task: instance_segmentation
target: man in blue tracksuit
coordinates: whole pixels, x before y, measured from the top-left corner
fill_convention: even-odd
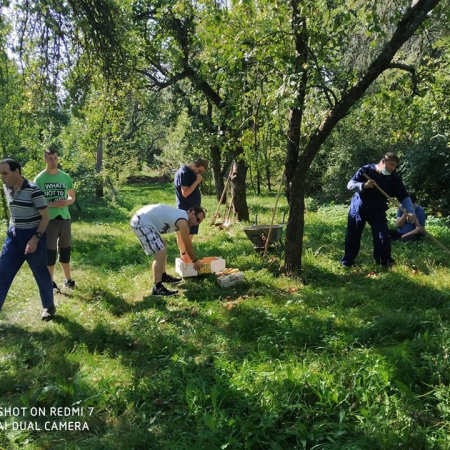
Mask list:
[[[360,168],[348,183],[347,188],[355,192],[352,198],[348,216],[347,232],[345,239],[345,254],[341,260],[341,264],[346,267],[353,266],[359,252],[362,233],[367,221],[371,227],[374,247],[373,256],[376,262],[386,267],[391,266],[394,262],[391,256],[391,244],[386,214],[388,208],[387,199],[375,186],[376,184],[391,197],[396,197],[408,211],[408,219],[411,223],[415,221],[414,207],[404,185],[395,170],[399,163],[399,158],[394,154],[388,151],[378,163],[366,165]],[[364,174],[368,175],[371,180],[365,179]]]

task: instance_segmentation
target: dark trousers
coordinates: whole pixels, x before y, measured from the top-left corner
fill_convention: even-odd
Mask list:
[[[383,265],[388,265],[392,263],[391,252],[391,243],[386,215],[385,211],[378,211],[376,212],[365,209],[361,203],[352,201],[349,212],[348,217],[347,229],[345,241],[345,254],[341,261],[342,265],[347,266],[352,266],[360,250],[361,236],[367,222],[371,227],[374,247],[373,256],[376,262]]]
[[[47,266],[47,260],[46,237],[45,233],[40,239],[36,251],[33,253],[25,254],[25,249],[28,242],[35,233],[35,229],[16,229],[9,227],[0,258],[0,309],[1,309],[11,285],[17,273],[26,260],[33,274],[39,289],[42,304],[43,308],[49,308],[54,306],[52,282]]]

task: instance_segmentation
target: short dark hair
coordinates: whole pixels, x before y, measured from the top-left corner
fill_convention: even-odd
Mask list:
[[[13,159],[9,158],[7,158],[0,161],[0,164],[8,164],[11,171],[13,172],[18,169],[19,170],[19,174],[21,174],[21,166],[18,162]]]
[[[53,148],[50,147],[44,150],[44,156],[47,155],[58,154],[57,150]]]
[[[392,152],[388,152],[384,154],[384,155],[381,159],[381,161],[392,161],[396,163],[398,165],[400,164],[400,160],[398,156]]]
[[[417,199],[417,198],[416,194],[412,192],[409,192],[407,193],[410,198],[412,202],[412,203],[416,203]]]
[[[194,212],[197,216],[199,213],[203,213],[204,217],[206,217],[206,214],[205,209],[204,209],[200,206],[193,206],[189,208],[187,212],[190,213],[188,212],[194,211]]]
[[[198,167],[204,167],[205,169],[206,170],[208,166],[208,161],[206,159],[202,158],[197,158],[194,162],[194,164]]]

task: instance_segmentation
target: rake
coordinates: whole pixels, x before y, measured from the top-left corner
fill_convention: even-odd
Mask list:
[[[439,247],[448,254],[450,255],[450,250],[444,245],[435,237],[423,228],[418,222],[416,217],[415,225],[420,228],[423,233],[427,236]],[[403,213],[407,214],[407,212],[403,205],[395,199],[391,197],[381,188],[375,182],[374,186],[393,204],[399,208]],[[363,176],[368,180],[372,180],[368,175],[364,173]]]

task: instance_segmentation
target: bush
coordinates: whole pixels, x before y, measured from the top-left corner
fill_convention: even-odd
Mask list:
[[[450,159],[449,138],[445,135],[436,135],[428,139],[429,138],[425,138],[413,145],[406,155],[404,162],[404,181],[407,186],[417,194],[418,199],[421,204],[426,204],[428,209],[435,214],[450,215],[450,197],[442,194],[450,190]]]

